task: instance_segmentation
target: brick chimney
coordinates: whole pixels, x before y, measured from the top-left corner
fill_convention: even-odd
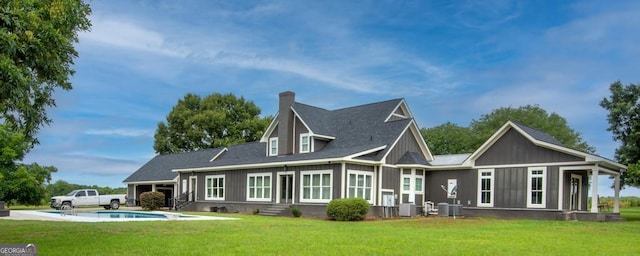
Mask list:
[[[293,153],[293,127],[294,117],[293,112],[291,108],[295,100],[295,93],[290,91],[280,92],[279,96],[278,131],[278,155],[288,155]]]

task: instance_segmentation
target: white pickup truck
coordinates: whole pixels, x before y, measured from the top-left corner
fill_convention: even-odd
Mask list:
[[[106,209],[112,209],[117,210],[121,204],[125,204],[127,200],[127,195],[123,194],[103,195],[98,194],[97,190],[93,189],[81,189],[79,190],[75,190],[71,192],[64,196],[55,196],[51,198],[50,203],[51,208],[59,209],[65,205],[73,207],[86,206],[102,206]]]

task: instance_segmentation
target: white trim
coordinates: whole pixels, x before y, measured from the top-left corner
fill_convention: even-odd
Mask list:
[[[267,128],[265,132],[261,138],[259,142],[266,143],[268,142],[268,140],[278,124],[279,120],[278,117],[279,113],[276,113],[276,114],[273,118],[270,124]]]
[[[512,121],[508,121],[474,152],[462,165],[474,165],[475,160],[483,154],[511,128],[515,130],[530,141],[535,145],[571,155],[584,158],[586,163],[592,163],[607,164],[618,169],[625,169],[628,167],[612,161],[598,156],[561,146],[549,143],[535,139],[517,125],[515,125]],[[616,172],[618,170],[612,170]]]
[[[305,127],[310,134],[313,134],[313,132],[303,119],[300,116],[297,112],[293,107],[293,104],[290,108],[293,112],[295,117],[296,115],[298,118]],[[294,127],[295,125],[295,118],[294,120]]]
[[[222,175],[206,175],[205,178],[204,190],[205,194],[205,200],[213,200],[218,201],[225,200],[225,198],[227,193],[226,188],[226,182],[227,180],[224,174],[220,174]],[[209,195],[208,192],[209,189],[208,184],[208,180],[211,179],[218,179],[218,181],[221,177],[223,180],[222,186],[221,188],[223,196],[222,197],[218,196],[214,197]],[[220,190],[220,186],[218,186],[217,189]]]
[[[357,192],[358,187],[359,189],[357,182],[357,176],[360,175],[364,176],[364,184],[365,182],[363,189],[363,196],[365,196],[366,197],[365,192],[367,187],[366,186],[366,177],[369,176],[371,180],[371,183],[369,189],[370,190],[369,195],[369,200],[365,199],[367,198],[363,198],[364,199],[371,204],[374,204],[374,198],[376,188],[375,187],[375,179],[374,181],[375,176],[373,172],[353,170],[348,169],[347,172],[347,183],[346,181],[347,187],[347,197],[352,198],[350,197],[355,197],[358,195],[352,195],[350,194],[351,182],[351,174],[356,175],[356,184],[355,188]]]
[[[270,156],[276,156],[278,155],[279,147],[278,143],[279,145],[278,137],[270,137],[269,140],[267,147],[267,155]],[[272,149],[274,149],[272,146],[275,145],[275,154],[273,153]]]
[[[281,179],[283,176],[287,176],[292,175],[291,193],[292,191],[291,200],[290,204],[294,204],[296,196],[295,191],[296,180],[295,177],[295,171],[280,171],[282,172],[277,172],[276,191],[276,203],[280,204],[282,196],[281,192],[282,190],[281,185],[282,187]]]
[[[582,176],[577,174],[572,173],[570,177],[569,183],[571,188],[571,179],[573,179],[575,178],[579,180],[578,187],[577,195],[578,199],[578,211],[582,211]],[[570,204],[569,205],[569,210],[571,210],[571,189],[569,195],[569,200]]]
[[[299,153],[308,153],[313,152],[312,149],[312,144],[311,142],[312,138],[309,133],[301,133],[299,136]],[[303,138],[306,137],[307,141],[306,147],[307,145],[307,150],[303,150]]]
[[[495,195],[495,191],[494,187],[495,183],[495,169],[478,169],[478,176],[477,199],[477,206],[480,207],[493,207],[494,205]],[[490,186],[489,190],[490,196],[490,202],[488,203],[482,203],[482,180],[486,178],[490,179]],[[482,176],[483,173],[490,173],[490,175],[488,176]]]
[[[128,182],[124,182],[124,184],[138,185],[143,184],[141,185],[150,184],[172,184],[176,182],[176,181],[175,177],[173,180],[162,180],[144,181]],[[177,179],[177,176],[176,177]]]
[[[547,176],[546,178],[547,172],[547,167],[541,166],[535,167],[529,167],[527,170],[527,187],[526,191],[527,195],[527,208],[546,208],[547,192]],[[541,194],[542,199],[540,204],[533,204],[532,199],[531,180],[535,177],[541,177],[541,190],[542,196]],[[542,174],[532,174],[533,171],[542,171]]]
[[[300,171],[300,203],[327,203],[331,201],[333,197],[333,170],[315,170],[313,171]],[[313,198],[313,175],[320,175],[320,195],[319,193],[320,198],[316,199]],[[322,176],[325,174],[329,174],[329,198],[323,200],[322,196],[326,186],[326,184],[322,184]],[[304,178],[306,175],[310,175],[309,186],[309,199],[304,199]]]
[[[269,202],[272,200],[273,190],[273,184],[272,173],[247,173],[246,197],[246,201],[250,201]],[[257,177],[262,177],[263,184],[257,185],[259,184],[254,184],[254,198],[249,197],[251,193],[250,180],[253,177],[255,181],[257,181]],[[269,196],[267,197],[264,196],[265,183],[264,180],[265,177],[269,177],[269,182],[268,186]],[[262,190],[262,197],[257,197],[258,190]]]
[[[336,137],[332,136],[317,134],[313,133],[312,135],[315,139],[316,138],[327,140],[335,140],[335,138]]]
[[[420,133],[415,120],[412,119],[403,130],[400,134],[391,145],[388,150],[382,158],[382,159],[386,159],[390,152],[394,149],[396,145],[406,132],[409,128],[410,129],[414,138],[418,144],[421,150],[423,155],[427,161],[432,161],[434,160],[433,156],[428,148],[425,141]]]
[[[405,99],[401,99],[400,101],[387,117],[384,122],[388,122],[391,118],[392,116],[396,116],[404,118],[413,118],[413,116],[408,106],[405,101]],[[398,108],[400,108],[405,112],[406,116],[401,115],[394,113],[396,112]]]
[[[374,166],[374,173],[377,168],[376,182],[377,188],[376,201],[377,201],[376,205],[382,205],[382,201],[381,203],[382,197],[382,182],[381,180],[383,176],[383,169],[381,165],[378,165]]]
[[[210,158],[209,162],[213,162],[216,159],[222,154],[223,154],[223,153],[228,151],[228,148],[226,147],[224,148],[211,159]]]
[[[564,174],[565,170],[564,167],[559,167],[558,176],[558,210],[563,210],[563,199],[564,181]]]

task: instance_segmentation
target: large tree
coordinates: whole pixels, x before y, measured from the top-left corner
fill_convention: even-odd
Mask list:
[[[238,98],[232,94],[223,94],[216,93],[203,98],[194,94],[188,94],[176,104],[167,117],[167,123],[159,122],[155,135],[154,149],[158,153],[162,154],[193,151],[201,149],[218,147],[259,140],[263,132],[271,121],[272,117],[260,118],[260,109],[252,101],[247,101],[242,97]]]
[[[429,128],[422,128],[421,133],[424,139],[427,143],[432,154],[442,155],[445,154],[469,153],[475,150],[472,146],[472,134],[470,128],[461,126],[448,122],[447,123],[437,126]]]
[[[46,109],[56,105],[52,95],[56,89],[71,90],[70,76],[74,73],[72,67],[74,58],[78,55],[73,46],[78,42],[78,32],[90,30],[89,15],[91,11],[87,3],[77,0],[0,0],[0,148],[2,154],[0,158],[0,200],[25,204],[40,204],[45,195],[45,185],[51,178],[51,173],[56,171],[56,167],[44,167],[35,163],[27,165],[21,162],[26,153],[38,142],[36,136],[39,129],[52,121],[46,114]]]
[[[91,11],[87,3],[77,0],[0,0],[0,121],[10,123],[12,127],[23,133],[30,147],[37,143],[36,135],[40,127],[51,122],[45,112],[48,107],[56,106],[52,94],[57,87],[66,91],[72,88],[70,76],[74,74],[72,67],[74,58],[78,55],[73,44],[78,42],[78,32],[89,30],[90,26],[89,15]]]
[[[623,85],[620,81],[610,84],[610,90],[611,94],[609,98],[603,98],[599,105],[609,111],[607,119],[609,123],[608,130],[612,132],[614,140],[620,142],[620,146],[615,150],[615,156],[616,160],[623,164],[628,165],[628,170],[624,172],[621,178],[621,186],[627,185],[636,187],[640,187],[640,85],[634,84]]]
[[[493,110],[491,113],[483,115],[477,120],[472,120],[470,127],[472,131],[474,139],[472,146],[475,149],[482,145],[487,139],[509,120],[516,121],[532,128],[544,131],[558,140],[565,146],[578,150],[591,153],[595,152],[595,149],[583,141],[580,133],[570,128],[565,118],[555,113],[549,113],[538,105],[527,105],[516,108],[508,107],[504,107]]]
[[[566,120],[562,117],[555,113],[549,114],[547,111],[536,105],[527,105],[516,108],[506,107],[495,109],[490,113],[482,115],[479,119],[473,120],[468,128],[449,123],[430,128],[422,128],[422,133],[425,140],[434,154],[447,154],[468,153],[472,152],[481,146],[486,140],[509,120],[515,121],[536,129],[546,132],[557,139],[566,146],[579,150],[591,153],[596,150],[581,139],[581,135],[577,132],[570,128]]]
[[[5,201],[10,204],[17,203],[28,205],[39,205],[46,196],[46,188],[45,184],[51,180],[51,173],[58,171],[55,167],[47,167],[41,166],[35,163],[27,165],[21,162],[29,146],[22,133],[16,132],[9,128],[11,125],[0,124],[0,201]]]

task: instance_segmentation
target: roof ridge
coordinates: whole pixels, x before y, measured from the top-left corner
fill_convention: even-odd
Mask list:
[[[376,105],[390,102],[395,101],[400,101],[405,99],[403,98],[397,98],[393,99],[381,101],[368,103],[367,103],[359,105],[347,107],[336,109],[331,111],[337,111],[350,109],[362,107],[373,105]]]

